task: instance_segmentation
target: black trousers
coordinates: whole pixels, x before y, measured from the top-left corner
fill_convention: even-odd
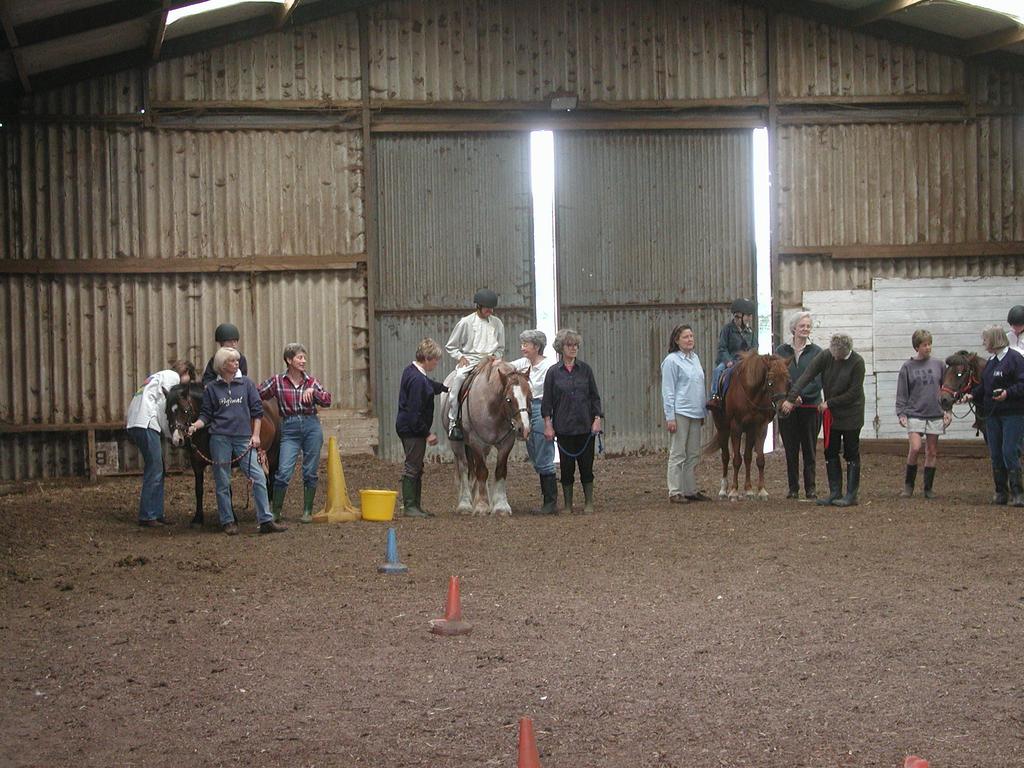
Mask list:
[[[576,466],[579,466],[580,479],[582,483],[592,483],[594,478],[593,470],[596,436],[589,434],[582,435],[558,435],[558,445],[560,457],[561,473],[561,484],[570,486],[574,481]],[[579,454],[576,458],[568,454]]]
[[[423,472],[424,461],[427,444],[427,438],[423,437],[400,437],[405,453],[405,460],[402,473],[402,476],[416,480],[420,478]]]
[[[789,491],[799,491],[799,465],[801,454],[803,458],[803,475],[805,492],[810,493],[815,489],[815,461],[816,443],[821,421],[820,415],[816,407],[797,407],[789,417],[779,420],[779,430],[785,451]]]
[[[852,430],[841,430],[831,429],[829,435],[829,444],[825,451],[825,457],[826,461],[839,459],[841,453],[843,458],[849,463],[859,463],[859,455],[860,429]]]

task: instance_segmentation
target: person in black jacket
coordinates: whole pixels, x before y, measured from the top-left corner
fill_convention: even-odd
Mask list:
[[[237,351],[240,338],[239,329],[232,323],[221,323],[215,330],[215,340],[221,348],[228,347]],[[217,379],[220,374],[214,367],[214,357],[211,357],[204,371],[202,378],[202,383],[204,387]],[[239,353],[239,364],[236,378],[248,376],[248,371],[246,358]]]
[[[821,400],[822,383],[819,376],[812,379],[798,394],[795,410],[788,417],[779,419],[779,430],[785,450],[789,491],[787,499],[798,499],[799,487],[799,461],[802,453],[805,499],[816,499],[816,443],[821,424],[821,417],[816,406]],[[783,343],[776,350],[777,355],[789,360],[790,381],[796,382],[822,349],[810,340],[813,324],[810,312],[802,311],[796,314],[790,324],[792,343]]]
[[[401,439],[405,453],[405,461],[402,474],[402,490],[404,515],[408,517],[428,517],[432,515],[421,508],[422,476],[426,445],[436,445],[438,440],[432,429],[434,410],[434,396],[449,390],[444,385],[430,378],[428,374],[435,370],[443,354],[440,345],[431,338],[424,338],[418,345],[415,355],[415,361],[404,369],[400,386],[396,431]]]

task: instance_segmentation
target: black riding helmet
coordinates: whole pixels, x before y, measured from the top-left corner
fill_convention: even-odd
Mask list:
[[[752,315],[755,314],[756,308],[752,301],[745,299],[737,299],[732,303],[731,308],[732,314]]]
[[[215,342],[222,343],[232,340],[240,340],[240,334],[238,329],[235,325],[228,323],[223,323],[218,326],[215,331]]]
[[[1011,325],[1024,325],[1024,305],[1015,305],[1009,310],[1007,318],[1007,323]]]
[[[498,301],[498,297],[496,293],[489,289],[480,289],[475,294],[473,300],[477,306],[489,308],[493,309],[497,307]]]

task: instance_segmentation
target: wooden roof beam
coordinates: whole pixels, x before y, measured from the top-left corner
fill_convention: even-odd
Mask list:
[[[1017,25],[966,40],[963,46],[963,56],[971,57],[998,50],[1020,42],[1024,41],[1024,25]]]
[[[167,19],[170,8],[169,7],[170,3],[165,0],[161,11],[156,16],[150,44],[151,58],[153,62],[158,61],[165,37],[167,25]]]
[[[851,13],[848,22],[851,27],[859,27],[883,19],[908,8],[921,4],[928,0],[879,0],[879,1]]]
[[[0,25],[8,42],[14,66],[24,93],[29,93],[33,90],[31,84],[19,46],[19,42],[12,23],[9,10],[10,0],[0,0]]]
[[[288,21],[299,2],[299,0],[285,0],[276,12],[276,23],[275,28],[279,29],[286,25]]]

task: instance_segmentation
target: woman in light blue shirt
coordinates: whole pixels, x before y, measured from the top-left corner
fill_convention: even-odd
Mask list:
[[[667,473],[669,500],[675,504],[710,500],[697,489],[695,470],[701,455],[701,432],[705,414],[705,375],[698,356],[695,351],[695,337],[691,325],[679,325],[671,332],[669,351],[661,366],[663,406],[667,429],[671,436],[671,441]]]

